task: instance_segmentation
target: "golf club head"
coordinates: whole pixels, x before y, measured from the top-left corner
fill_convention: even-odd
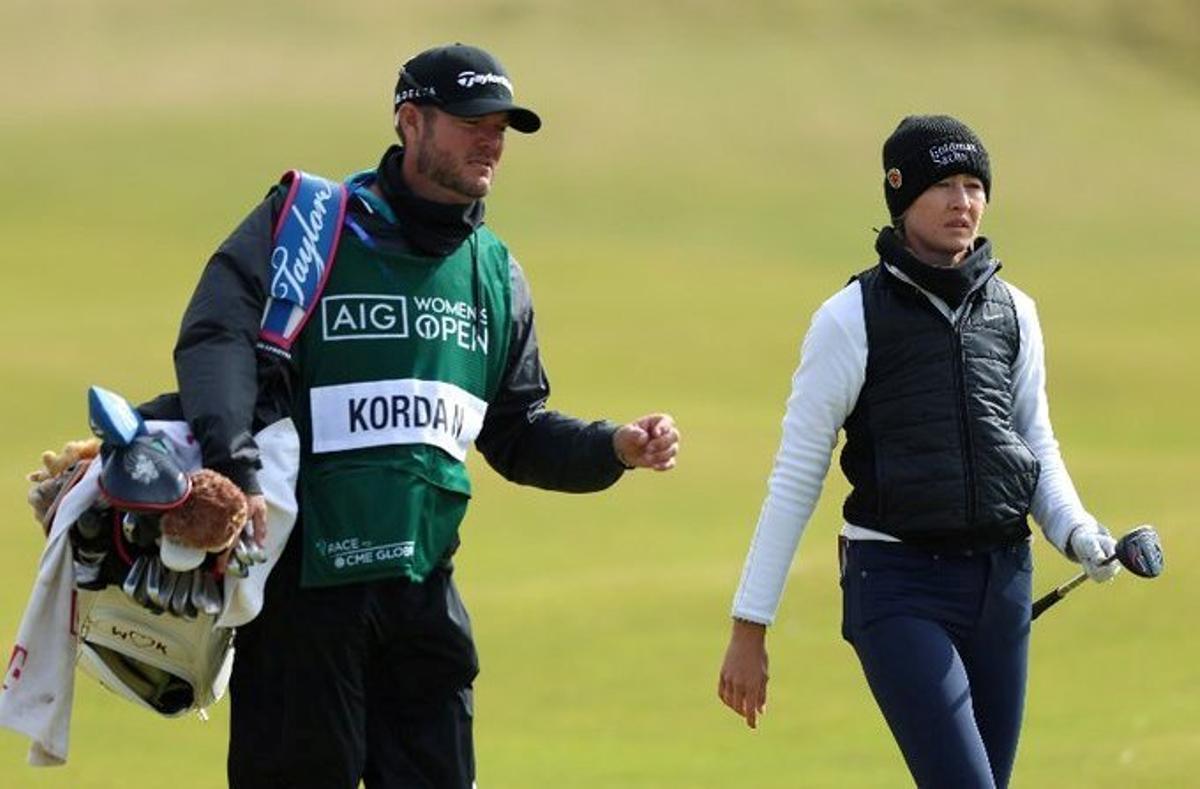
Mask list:
[[[138,523],[135,515],[131,512],[125,512],[121,518],[122,533],[126,542],[133,544],[137,544],[138,530]]]
[[[107,512],[92,507],[82,513],[72,526],[73,533],[78,536],[81,541],[88,542],[99,540],[107,542],[110,521]]]
[[[183,572],[175,572],[175,581],[172,592],[169,608],[170,612],[179,617],[187,618],[188,603],[190,602],[190,597],[192,581],[192,570]],[[194,617],[195,609],[193,605],[192,609]]]
[[[247,520],[239,540],[243,546],[247,556],[248,560],[247,564],[259,564],[264,563],[267,559],[265,549],[259,546],[255,538],[255,529],[252,520]]]
[[[125,511],[122,516],[122,533],[128,543],[136,545],[143,549],[148,549],[154,546],[161,533],[158,514],[152,513]]]
[[[188,600],[188,610],[187,614],[188,618],[195,618],[199,613],[203,612],[207,613],[208,606],[205,599],[204,577],[206,574],[202,568],[196,568],[191,574],[190,592]]]
[[[133,563],[124,580],[122,586],[124,593],[132,599],[136,599],[135,594],[139,585],[144,577],[147,566],[147,557],[143,555],[138,557]]]
[[[148,557],[143,557],[145,564],[145,568],[142,572],[136,588],[133,595],[133,599],[141,606],[153,612],[157,613],[159,609],[151,602],[149,595],[148,585],[150,578],[150,569],[155,563],[155,559]]]
[[[160,599],[159,606],[166,611],[170,611],[173,598],[180,574],[168,568],[159,561],[159,563],[162,568],[162,582],[160,592]]]
[[[102,568],[99,562],[93,562],[80,555],[73,563],[75,580],[76,585],[80,587],[86,588],[90,585],[95,585],[99,578]]]
[[[165,569],[157,557],[152,557],[149,561],[145,579],[146,597],[152,607],[160,609],[164,607],[162,594],[163,588]]]
[[[243,537],[234,544],[233,557],[245,567],[249,567],[254,562],[250,557],[249,547],[245,541]]]
[[[1153,578],[1160,575],[1164,568],[1164,559],[1160,540],[1155,529],[1149,525],[1141,525],[1121,537],[1116,544],[1114,551],[1120,564],[1135,575],[1145,578]]]
[[[235,554],[229,557],[225,572],[228,575],[237,578],[245,578],[249,576],[249,568],[243,563],[239,559]]]
[[[202,610],[207,614],[215,616],[220,614],[223,602],[222,597],[222,590],[215,577],[211,572],[201,571],[203,592],[200,601]]]

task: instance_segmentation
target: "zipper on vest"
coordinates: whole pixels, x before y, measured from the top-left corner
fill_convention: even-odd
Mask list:
[[[963,467],[966,480],[966,525],[968,529],[974,526],[976,506],[974,456],[970,429],[969,404],[965,380],[965,353],[962,336],[963,327],[970,311],[969,304],[964,303],[962,312],[952,328],[954,343],[954,373],[959,399],[959,421],[962,440]]]

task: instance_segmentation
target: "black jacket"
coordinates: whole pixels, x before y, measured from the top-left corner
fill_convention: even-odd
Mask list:
[[[205,466],[224,473],[248,492],[258,492],[255,470],[260,466],[258,449],[252,437],[257,430],[291,413],[297,371],[295,363],[255,348],[269,281],[273,228],[285,195],[274,188],[210,258],[184,315],[174,355],[182,412],[200,443]],[[504,381],[489,407],[476,445],[491,466],[510,481],[559,491],[586,492],[607,488],[621,476],[623,469],[615,457],[611,440],[617,425],[603,421],[589,423],[545,408],[551,390],[539,356],[530,292],[520,266],[510,257],[512,333]],[[371,234],[376,244],[399,251],[423,253],[412,241],[422,234],[401,232],[404,223],[426,222],[426,217],[410,207],[412,200],[388,199],[398,218],[397,225],[380,219],[361,198],[351,197],[347,213]],[[479,223],[482,219],[482,206],[464,214],[464,221]],[[393,154],[395,148],[384,157],[380,172]]]
[[[964,295],[965,304],[957,321],[951,324],[924,295],[889,272],[883,262],[860,275],[868,348],[866,378],[856,406],[845,422],[846,442],[840,461],[853,489],[842,508],[848,522],[895,536],[907,542],[952,548],[980,548],[1015,543],[1029,536],[1026,518],[1039,473],[1039,463],[1013,426],[1013,367],[1020,341],[1016,311],[1009,291],[995,274],[996,267],[986,244],[976,251],[986,265]]]

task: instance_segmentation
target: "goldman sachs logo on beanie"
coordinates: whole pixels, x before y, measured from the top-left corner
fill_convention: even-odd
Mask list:
[[[949,166],[957,162],[967,163],[971,161],[970,156],[979,152],[979,146],[972,142],[952,141],[933,146],[929,150],[929,155],[934,164],[940,167]]]

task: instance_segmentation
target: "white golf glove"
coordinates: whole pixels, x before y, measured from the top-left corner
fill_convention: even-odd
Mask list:
[[[1115,576],[1122,568],[1117,560],[1108,561],[1115,553],[1116,540],[1100,525],[1077,526],[1069,537],[1069,548],[1090,579],[1099,583],[1106,582]]]

